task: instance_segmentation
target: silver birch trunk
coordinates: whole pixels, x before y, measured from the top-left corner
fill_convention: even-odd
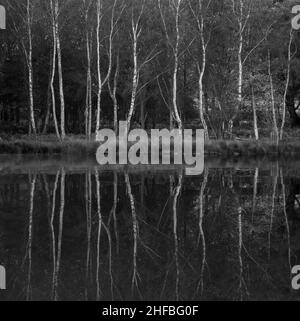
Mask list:
[[[60,118],[61,124],[61,139],[64,140],[66,135],[65,130],[65,108],[64,91],[63,80],[62,63],[61,46],[60,42],[59,29],[58,17],[59,11],[59,7],[58,0],[55,0],[55,13],[56,19],[55,24],[56,40],[57,50],[58,66],[59,86],[60,99],[61,113],[61,120]]]
[[[271,70],[271,65],[270,52],[268,52],[268,70],[270,83],[271,99],[272,114],[273,124],[273,131],[275,135],[276,143],[278,146],[279,142],[279,133],[278,129],[276,113],[275,106],[274,92],[273,85],[273,80]]]
[[[27,0],[27,9],[26,7],[27,13],[27,23],[28,43],[28,47],[29,45],[28,52],[28,57],[27,61],[28,69],[28,77],[29,95],[30,115],[30,121],[31,125],[34,135],[36,135],[37,134],[35,121],[34,110],[33,86],[33,75],[32,54],[32,32],[31,28],[32,24],[32,16],[31,7],[30,9],[31,4],[30,0]]]
[[[180,10],[180,6],[182,2],[182,0],[177,0],[176,11],[176,15],[175,19],[176,23],[176,41],[174,51],[174,60],[173,81],[173,96],[172,94],[173,102],[173,106],[175,118],[176,121],[179,129],[182,130],[182,121],[178,110],[177,97],[177,87],[178,87],[177,83],[177,79],[179,62],[179,53],[180,33],[179,26]]]
[[[257,120],[257,115],[256,104],[255,99],[253,85],[251,89],[252,93],[252,101],[253,117],[253,122],[255,138],[257,140],[259,140],[259,134]]]
[[[119,71],[119,54],[117,58],[116,68],[114,76],[113,84],[113,88],[112,89],[110,83],[108,80],[108,85],[110,96],[113,102],[114,118],[114,130],[117,135],[118,131],[118,103],[116,93],[117,95],[117,90]]]
[[[288,90],[290,79],[291,60],[291,47],[293,39],[293,30],[291,27],[290,32],[289,40],[288,53],[288,62],[287,71],[286,82],[283,100],[283,110],[282,121],[280,131],[280,140],[282,140],[283,139],[285,123],[286,123],[286,102]]]
[[[50,0],[51,19],[52,23],[53,44],[52,61],[51,71],[50,86],[52,102],[53,122],[54,122],[55,130],[58,139],[61,139],[59,131],[56,113],[56,102],[55,98],[54,81],[55,76],[56,60],[56,56],[57,52],[56,47],[56,26],[55,22],[57,18],[56,15],[53,0]]]
[[[132,83],[132,89],[130,107],[127,119],[127,121],[128,131],[130,128],[132,119],[135,109],[136,98],[138,85],[138,76],[139,78],[138,71],[138,65],[137,50],[137,46],[139,34],[138,28],[139,28],[138,24],[135,24],[132,16],[132,26],[133,46],[133,57],[134,65]]]

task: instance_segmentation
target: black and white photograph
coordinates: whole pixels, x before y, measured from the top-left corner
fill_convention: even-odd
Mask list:
[[[0,301],[86,301],[94,302],[98,317],[115,319],[199,318],[202,305],[209,301],[300,301],[300,0],[0,0]]]

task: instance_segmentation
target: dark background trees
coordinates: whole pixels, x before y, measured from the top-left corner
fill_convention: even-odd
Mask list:
[[[205,120],[211,138],[229,137],[230,131],[230,120],[234,119],[233,134],[254,137],[253,103],[255,103],[259,133],[263,136],[271,132],[271,97],[268,76],[268,52],[270,52],[271,70],[273,76],[276,117],[279,128],[283,115],[283,99],[288,67],[288,56],[291,10],[296,1],[248,0],[181,0],[178,21],[179,42],[178,47],[178,66],[176,96],[179,115],[185,127],[202,127]],[[118,0],[114,9],[112,0],[101,0],[101,8],[99,46],[102,75],[109,73],[109,81],[103,85],[101,96],[101,126],[113,127],[114,115],[114,103],[109,91],[115,83],[118,109],[118,120],[126,120],[132,97],[134,65],[132,16],[135,20],[141,12],[137,50],[138,84],[131,126],[149,128],[176,125],[176,114],[174,110],[174,46],[170,45],[176,43],[176,26],[174,16],[178,0],[162,1],[163,18],[157,0],[136,0],[128,1]],[[90,89],[91,121],[91,131],[95,133],[98,84],[97,70],[96,11],[97,0],[58,0],[57,30],[61,47],[63,88],[65,111],[61,111],[58,63],[56,59],[54,83],[56,115],[60,128],[62,115],[65,115],[65,129],[68,134],[88,134],[87,94]],[[30,96],[28,72],[28,54],[29,46],[28,21],[26,14],[27,0],[1,0],[0,4],[5,5],[7,12],[7,30],[0,31],[0,132],[10,134],[33,132],[30,117]],[[51,69],[53,54],[53,38],[50,0],[28,0],[32,14],[30,22],[32,46],[33,101],[34,117],[37,133],[55,133],[50,87]],[[299,61],[300,55],[297,49],[300,45],[298,34],[294,30],[291,49],[290,76],[286,104],[288,114],[286,128],[290,125],[300,126],[300,119],[298,112],[300,86]],[[203,77],[203,101],[204,121],[199,115],[199,69],[203,63],[203,52],[194,14],[204,17],[204,37],[207,41],[205,71]],[[243,26],[243,43],[241,57],[243,62],[242,87],[242,97],[238,91],[239,68],[238,59],[240,35],[238,24],[240,16]],[[89,40],[91,76],[88,81],[87,34]],[[110,59],[109,40],[112,17],[114,26]],[[242,15],[238,15],[241,4],[243,8]]]

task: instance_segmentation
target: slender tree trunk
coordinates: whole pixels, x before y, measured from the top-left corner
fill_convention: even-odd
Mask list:
[[[145,95],[144,90],[145,90],[144,88],[143,93],[141,101],[140,119],[140,121],[142,129],[145,129]]]
[[[277,146],[279,143],[279,135],[277,121],[275,106],[274,92],[273,87],[273,82],[271,70],[271,65],[270,52],[268,52],[268,70],[270,83],[271,97],[272,114],[273,124],[273,129],[275,136]]]
[[[101,116],[101,96],[103,87],[109,79],[111,73],[112,65],[112,55],[113,39],[116,22],[115,24],[115,11],[116,5],[118,0],[114,0],[113,6],[112,7],[110,25],[108,59],[109,57],[108,70],[103,80],[101,74],[101,67],[100,44],[100,31],[102,15],[102,0],[97,0],[97,24],[96,28],[97,46],[97,68],[98,84],[97,103],[96,126],[96,134],[100,130]]]
[[[233,132],[234,120],[235,120],[237,116],[243,101],[242,92],[243,94],[243,63],[242,56],[244,44],[244,39],[243,35],[246,25],[248,17],[247,17],[245,21],[243,21],[244,13],[244,0],[239,0],[239,5],[238,26],[238,32],[239,36],[238,45],[238,76],[237,97],[237,101],[236,106],[235,106],[233,115],[229,121],[229,133],[232,138]],[[235,4],[234,6],[234,14],[235,12]],[[233,5],[235,2],[235,0],[233,0]]]
[[[64,140],[66,135],[65,130],[65,108],[64,89],[63,80],[62,63],[61,46],[60,42],[59,29],[58,17],[59,13],[59,7],[58,0],[55,0],[55,16],[56,18],[55,22],[56,42],[57,50],[58,66],[59,86],[60,97],[61,115],[61,120],[60,118],[61,124],[61,139]]]
[[[176,23],[176,41],[174,51],[174,59],[173,80],[173,106],[175,118],[176,121],[179,129],[182,130],[182,121],[178,110],[177,97],[177,93],[178,89],[177,80],[179,61],[179,54],[180,34],[179,26],[180,10],[180,6],[182,2],[182,0],[177,0],[176,11],[176,15],[175,19]]]
[[[100,28],[101,16],[102,4],[101,0],[97,0],[97,25],[96,29],[97,49],[97,69],[98,85],[97,100],[97,104],[96,125],[96,131],[97,133],[100,129],[100,124],[101,102],[102,84],[101,71],[100,50]]]
[[[34,110],[33,88],[33,75],[32,54],[32,29],[31,31],[32,21],[31,2],[30,0],[27,0],[27,22],[28,42],[29,47],[28,50],[28,62],[27,60],[28,68],[28,77],[29,93],[30,113],[30,121],[31,125],[34,135],[36,135],[37,134],[35,121]]]
[[[50,99],[51,99],[50,97],[51,93],[50,84],[48,85],[47,94],[47,108],[44,124],[43,128],[42,133],[44,136],[47,132],[47,129],[49,125],[50,116],[51,112],[50,109],[51,111],[51,104]]]
[[[92,90],[91,69],[91,49],[89,31],[88,24],[89,14],[88,16],[89,10],[89,6],[87,6],[86,9],[85,13],[86,33],[86,43],[87,65],[87,70],[86,91],[86,98],[85,119],[85,133],[89,140],[91,139],[91,132],[92,110]]]
[[[139,27],[139,23],[135,23],[132,15],[132,27],[133,47],[133,56],[134,66],[133,70],[132,87],[131,98],[130,107],[127,119],[127,121],[128,131],[130,128],[132,119],[135,109],[136,98],[138,85],[139,78],[138,69],[138,54],[137,52],[138,40],[140,32]]]
[[[293,30],[291,27],[290,32],[289,42],[288,51],[288,62],[287,71],[286,82],[283,100],[283,110],[282,121],[280,131],[280,140],[282,140],[283,139],[285,123],[286,123],[286,117],[287,95],[289,86],[290,78],[291,59],[291,47],[293,39]]]
[[[117,90],[119,71],[119,56],[118,54],[117,59],[116,68],[114,76],[113,84],[113,88],[112,89],[110,83],[108,80],[108,84],[110,96],[113,102],[114,118],[114,130],[117,135],[118,131],[118,106],[117,95]]]
[[[206,69],[206,56],[207,44],[205,43],[204,32],[204,23],[202,0],[199,0],[200,20],[198,17],[197,20],[200,35],[200,39],[202,52],[202,63],[201,68],[198,63],[199,77],[198,83],[199,93],[199,107],[200,119],[203,126],[205,132],[205,136],[208,138],[209,137],[208,133],[208,129],[205,118],[204,113],[204,102],[203,98],[204,96],[203,83],[203,79]]]
[[[259,140],[259,134],[257,121],[257,117],[256,104],[255,99],[253,86],[251,86],[252,98],[252,102],[253,116],[254,132],[256,141],[257,140]]]
[[[58,139],[61,139],[59,131],[56,113],[56,103],[55,96],[54,83],[56,64],[56,56],[57,52],[56,47],[56,19],[57,19],[55,10],[53,0],[50,0],[51,19],[52,23],[53,44],[52,61],[51,69],[50,88],[51,92],[52,106],[53,120],[56,134]]]

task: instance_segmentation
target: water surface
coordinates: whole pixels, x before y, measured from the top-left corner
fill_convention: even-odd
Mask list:
[[[238,161],[206,160],[205,171],[202,175],[194,177],[185,176],[184,168],[175,166],[165,167],[99,167],[91,160],[58,159],[16,158],[1,156],[0,161],[0,262],[7,270],[7,290],[0,293],[3,300],[234,300],[294,300],[300,298],[300,292],[291,290],[291,267],[300,263],[300,205],[300,163],[291,161]]]

